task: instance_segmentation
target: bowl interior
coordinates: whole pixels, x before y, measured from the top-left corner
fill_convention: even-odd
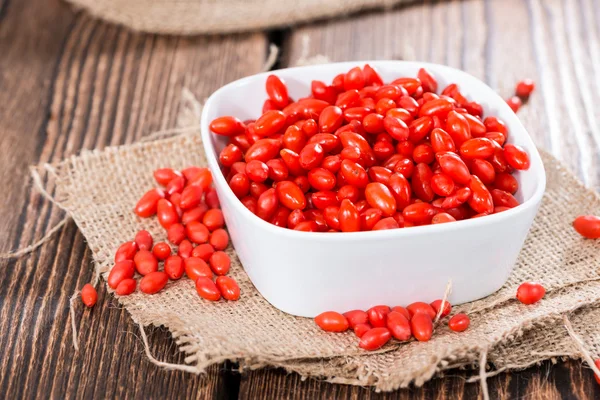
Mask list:
[[[516,115],[495,91],[478,79],[462,71],[441,65],[418,62],[394,61],[359,61],[291,68],[254,75],[231,83],[218,90],[210,97],[205,106],[202,118],[203,139],[210,142],[213,146],[207,146],[207,156],[212,169],[216,170],[218,155],[227,142],[227,138],[212,134],[208,127],[210,121],[220,116],[233,115],[243,120],[254,119],[260,116],[263,103],[267,98],[265,90],[265,82],[268,75],[274,74],[286,80],[290,97],[295,99],[310,95],[311,80],[321,80],[329,84],[337,74],[347,71],[354,66],[362,66],[367,63],[376,68],[385,82],[404,76],[416,76],[419,68],[425,67],[434,75],[438,82],[440,91],[450,83],[458,84],[462,92],[468,99],[478,101],[483,107],[485,116],[497,116],[506,122],[509,132],[508,143],[518,144],[528,151],[531,161],[531,168],[526,171],[516,171],[515,176],[521,186],[515,196],[522,204],[534,198],[539,200],[545,187],[545,175],[542,162],[536,147]]]

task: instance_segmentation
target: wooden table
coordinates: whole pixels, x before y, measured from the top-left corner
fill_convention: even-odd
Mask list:
[[[0,187],[4,188],[0,219],[0,252],[4,252],[34,243],[63,218],[63,213],[43,199],[29,184],[28,166],[37,162],[56,161],[83,149],[130,143],[156,130],[175,126],[182,87],[188,87],[201,100],[226,82],[260,71],[272,41],[283,49],[276,68],[294,64],[301,55],[303,38],[310,38],[310,55],[324,54],[332,60],[401,59],[440,62],[463,69],[481,78],[507,97],[518,79],[532,76],[539,85],[529,104],[519,114],[537,143],[563,159],[588,185],[600,188],[599,150],[600,84],[600,2],[593,0],[565,1],[530,0],[439,2],[397,8],[386,13],[375,12],[283,30],[260,33],[190,38],[164,37],[136,33],[91,19],[56,0],[0,0]],[[239,374],[231,363],[212,367],[205,376],[165,371],[148,362],[134,324],[100,284],[98,305],[90,311],[78,306],[75,317],[80,331],[80,352],[73,351],[67,300],[74,291],[92,278],[91,254],[73,221],[68,223],[47,244],[29,256],[0,263],[0,392],[6,398],[38,397],[219,398],[459,398],[473,398],[481,395],[479,385],[464,383],[468,373],[457,371],[423,386],[380,395],[369,389],[330,384],[312,380],[303,381],[280,370],[262,370]],[[600,387],[594,382],[591,371],[578,360],[555,364],[548,362],[522,372],[506,373],[489,379],[491,398],[600,398]],[[158,359],[181,363],[183,359],[166,329],[149,329],[151,351]]]

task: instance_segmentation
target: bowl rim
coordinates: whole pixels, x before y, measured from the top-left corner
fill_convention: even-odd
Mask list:
[[[490,87],[484,82],[472,75],[458,69],[444,65],[426,62],[393,60],[371,60],[363,61],[359,60],[293,67],[259,73],[245,77],[229,83],[216,90],[207,100],[204,105],[201,117],[201,136],[209,167],[213,175],[213,180],[220,186],[225,186],[223,192],[235,209],[247,219],[273,234],[286,236],[292,239],[328,241],[338,241],[342,240],[355,241],[372,240],[420,236],[472,229],[518,217],[540,204],[546,187],[546,175],[543,163],[539,152],[527,130],[516,115],[502,98]],[[366,64],[375,66],[387,64],[404,64],[405,66],[431,68],[436,70],[449,71],[477,81],[493,92],[492,96],[486,98],[494,107],[510,111],[511,125],[517,124],[524,134],[522,140],[527,142],[531,164],[539,166],[536,179],[538,183],[534,192],[531,197],[516,207],[497,214],[493,214],[480,218],[473,218],[445,224],[433,224],[408,228],[373,231],[345,232],[308,232],[279,227],[263,220],[248,210],[234,194],[227,183],[219,167],[215,149],[211,141],[211,132],[209,128],[209,113],[216,99],[227,89],[283,71],[290,72],[314,69],[325,66],[329,68],[338,67],[342,73],[350,67],[358,66]]]

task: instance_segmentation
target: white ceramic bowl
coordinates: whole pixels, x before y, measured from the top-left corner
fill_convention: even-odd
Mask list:
[[[524,127],[502,98],[481,81],[466,73],[446,66],[417,62],[391,61],[359,61],[292,68],[254,75],[231,83],[217,90],[205,104],[201,120],[202,136],[208,160],[233,244],[246,271],[259,292],[274,306],[285,312],[300,316],[311,317],[328,310],[343,312],[354,309],[366,309],[377,304],[406,305],[415,301],[431,301],[442,297],[447,282],[452,279],[452,293],[449,299],[454,305],[482,298],[499,289],[507,279],[527,235],[543,195],[546,181],[544,168],[539,154]],[[494,115],[504,119],[509,129],[508,141],[526,148],[531,160],[531,169],[515,173],[520,185],[516,198],[523,204],[499,214],[452,223],[381,231],[346,233],[321,233],[301,232],[274,226],[262,220],[247,210],[231,191],[218,166],[218,156],[227,139],[213,134],[208,126],[215,117],[232,115],[242,119],[257,119],[266,96],[264,83],[271,72],[286,80],[291,98],[308,96],[312,79],[329,82],[338,74],[366,63],[375,67],[386,83],[400,76],[416,76],[418,68],[425,67],[437,78],[441,88],[452,82],[459,84],[463,95],[482,104],[485,116]]]

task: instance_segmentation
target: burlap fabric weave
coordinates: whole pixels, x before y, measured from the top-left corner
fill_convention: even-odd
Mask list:
[[[288,26],[303,22],[366,10],[387,8],[402,3],[407,3],[416,0],[304,0],[300,1],[290,0],[101,0],[66,0],[74,5],[85,10],[95,16],[137,30],[147,32],[189,35],[193,34],[224,33],[245,31]]]
[[[320,331],[311,319],[293,317],[274,308],[259,294],[247,277],[232,248],[228,250],[233,257],[231,274],[240,284],[242,296],[238,302],[207,302],[198,297],[191,281],[186,279],[169,283],[164,291],[152,296],[139,293],[117,299],[141,325],[165,326],[171,331],[192,370],[201,373],[207,366],[228,359],[239,361],[241,368],[256,368],[269,365],[280,366],[303,375],[319,377],[335,382],[373,386],[381,390],[391,390],[414,383],[419,385],[443,370],[489,362],[495,370],[521,368],[551,357],[579,357],[581,353],[563,326],[563,315],[570,315],[575,330],[585,343],[586,351],[595,356],[600,355],[600,334],[597,329],[600,316],[600,271],[600,242],[582,239],[569,224],[581,212],[600,214],[600,199],[596,193],[588,190],[553,157],[542,153],[548,179],[547,189],[540,210],[512,274],[503,288],[487,298],[454,307],[471,315],[472,326],[462,334],[450,332],[442,320],[430,342],[392,343],[375,353],[366,353],[357,347],[357,339],[352,333],[330,334]],[[182,168],[191,165],[204,165],[205,161],[200,136],[195,132],[165,139],[85,152],[53,165],[43,165],[38,168],[46,188],[75,221],[92,251],[95,268],[105,275],[112,266],[114,252],[120,243],[130,240],[141,227],[149,230],[157,241],[166,239],[164,231],[153,219],[140,219],[131,211],[137,200],[149,188],[154,186],[152,171],[160,167]],[[524,280],[537,280],[549,290],[546,299],[534,306],[525,306],[513,299],[517,288]]]

